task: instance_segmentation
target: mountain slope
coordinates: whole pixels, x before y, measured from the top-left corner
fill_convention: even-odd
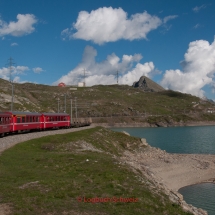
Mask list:
[[[159,85],[158,84],[147,77],[145,76],[141,76],[139,80],[139,81],[133,83],[132,87],[133,85],[133,87],[142,89],[143,91],[150,92],[160,92],[165,90],[164,88]]]
[[[124,123],[141,122],[145,122],[153,124],[164,122],[171,125],[172,122],[203,121],[215,120],[215,107],[213,103],[188,94],[165,90],[158,92],[145,92],[140,88],[136,88],[125,85],[100,85],[89,87],[78,88],[75,90],[69,86],[64,87],[50,86],[38,84],[26,83],[22,84],[14,83],[14,110],[20,111],[43,112],[58,112],[58,99],[59,101],[59,111],[63,112],[66,105],[66,112],[70,114],[71,112],[71,101],[72,103],[72,113],[73,117],[76,116],[76,110],[75,106],[77,106],[77,117],[92,117],[94,122],[104,123],[108,123],[112,124],[118,122]],[[6,81],[0,79],[0,111],[10,110],[11,104],[11,85]]]

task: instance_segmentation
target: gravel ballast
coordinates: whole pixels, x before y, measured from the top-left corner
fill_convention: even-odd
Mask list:
[[[92,128],[96,126],[91,125],[91,126],[82,127],[78,128],[71,128],[67,129],[51,130],[46,131],[34,132],[26,133],[9,135],[2,138],[0,138],[0,153],[9,148],[17,144],[25,141],[42,137],[50,135],[61,134],[62,134],[79,131]]]

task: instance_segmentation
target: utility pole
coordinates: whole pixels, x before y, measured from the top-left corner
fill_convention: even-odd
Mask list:
[[[72,123],[72,98],[71,100],[71,125]]]
[[[59,114],[59,109],[60,99],[58,97],[58,112]]]
[[[8,60],[8,64],[7,65],[9,66],[10,76],[10,81],[12,89],[11,88],[12,93],[11,91],[12,94],[11,99],[11,113],[13,111],[13,107],[14,97],[14,83],[12,79],[12,68],[14,64],[15,66],[15,63],[14,63],[12,58],[10,57]]]
[[[66,92],[65,95],[65,106],[64,111],[66,114]]]
[[[118,70],[116,75],[117,77],[117,85],[118,83]]]
[[[77,118],[77,97],[75,97],[75,103],[76,115],[76,120]]]
[[[84,87],[86,87],[85,78],[85,68],[84,71]]]

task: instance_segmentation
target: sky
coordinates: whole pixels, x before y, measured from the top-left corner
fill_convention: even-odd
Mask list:
[[[87,86],[102,84],[108,85],[117,83],[117,70],[119,84],[131,85],[143,75],[147,76],[165,88],[215,100],[215,0],[189,0],[185,1],[177,0],[135,0],[131,1],[113,0],[81,0],[77,1],[71,0],[0,0],[0,78],[20,83],[29,82],[41,84],[54,85],[63,82],[67,85],[76,85],[80,82],[85,82]]]

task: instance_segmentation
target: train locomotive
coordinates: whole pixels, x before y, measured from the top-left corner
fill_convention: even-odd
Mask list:
[[[9,134],[22,132],[29,131],[39,131],[51,129],[65,128],[69,128],[72,127],[70,116],[69,114],[65,113],[42,113],[24,112],[13,111],[9,112],[0,112],[0,137],[4,137],[5,134]]]

